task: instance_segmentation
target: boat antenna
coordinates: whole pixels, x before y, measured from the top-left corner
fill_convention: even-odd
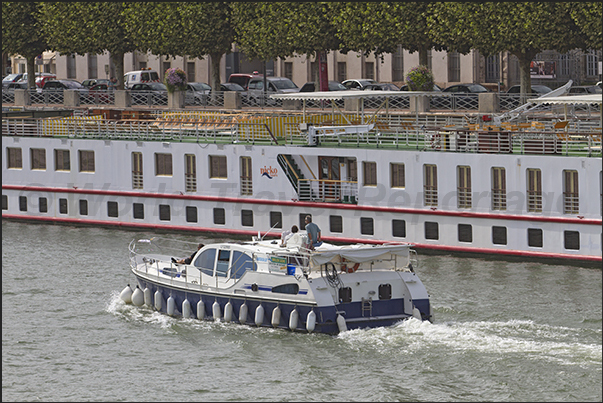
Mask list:
[[[276,222],[260,239],[260,241],[263,241],[264,237],[273,229],[278,225],[280,224],[280,222]]]

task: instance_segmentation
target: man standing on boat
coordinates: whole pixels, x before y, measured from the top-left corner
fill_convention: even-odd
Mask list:
[[[308,238],[309,249],[313,249],[318,246],[322,245],[321,236],[321,232],[320,228],[316,224],[312,222],[312,218],[309,214],[305,217],[305,221],[306,225],[305,228],[307,232]]]

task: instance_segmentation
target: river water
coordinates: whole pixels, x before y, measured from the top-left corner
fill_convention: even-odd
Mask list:
[[[385,328],[349,331],[336,336],[294,333],[287,331],[171,317],[123,303],[118,296],[127,283],[136,284],[128,266],[128,243],[134,238],[154,234],[124,230],[2,221],[2,401],[477,401],[602,401],[602,272],[599,268],[502,261],[441,255],[422,256],[419,250],[419,266],[416,270],[430,294],[435,316],[434,324],[413,319]],[[208,243],[210,238],[172,233],[177,239]]]

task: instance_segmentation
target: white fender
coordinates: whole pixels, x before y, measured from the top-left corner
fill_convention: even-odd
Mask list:
[[[289,320],[289,327],[291,330],[295,330],[297,328],[298,324],[299,314],[297,310],[297,309],[294,308],[291,312]]]
[[[239,315],[239,321],[241,324],[245,324],[247,322],[248,310],[248,306],[245,304],[247,303],[243,303],[240,308]]]
[[[161,292],[158,290],[157,290],[154,295],[154,305],[156,310],[161,311],[161,309],[163,305],[163,298]]]
[[[261,326],[263,322],[264,316],[264,309],[262,305],[261,304],[256,308],[255,315],[255,323],[257,326]]]
[[[347,327],[345,319],[342,315],[338,314],[336,320],[338,327],[340,333],[343,332],[347,331]]]
[[[314,311],[313,310],[309,312],[307,316],[306,327],[307,330],[310,334],[313,330],[314,332],[316,321],[316,315]]]
[[[144,298],[144,302],[147,306],[151,307],[153,305],[152,294],[151,290],[147,287],[146,287],[143,292]]]
[[[271,323],[274,328],[278,327],[280,323],[281,311],[281,310],[279,306],[277,306],[273,309],[272,314]]]
[[[190,318],[191,314],[191,306],[189,301],[187,300],[189,299],[185,299],[182,304],[182,314],[183,318]]]
[[[414,317],[419,320],[422,320],[421,314],[417,307],[413,307],[413,317]]]
[[[433,323],[434,319],[432,305],[430,302],[429,315],[429,319],[428,319],[430,323]]]
[[[203,320],[205,316],[205,309],[204,302],[200,299],[198,303],[197,304],[197,317],[199,320]]]
[[[233,307],[230,301],[225,305],[224,312],[224,318],[225,322],[229,323],[232,319],[233,313]]]
[[[212,310],[214,321],[219,321],[219,320],[221,317],[221,311],[219,303],[216,300],[212,305]]]
[[[167,308],[166,310],[168,315],[173,316],[175,311],[175,299],[170,295],[167,300]]]
[[[130,286],[129,283],[122,291],[120,294],[120,298],[127,304],[131,303],[132,302],[131,298],[133,291]]]
[[[138,307],[142,306],[144,303],[144,296],[142,291],[139,287],[138,285],[137,285],[131,296],[131,300],[134,305]]]

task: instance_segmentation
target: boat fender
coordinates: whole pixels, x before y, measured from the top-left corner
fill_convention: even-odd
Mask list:
[[[175,311],[175,300],[170,294],[170,296],[167,300],[167,308],[166,310],[168,315],[173,316]]]
[[[233,307],[230,301],[225,305],[224,312],[224,318],[225,322],[229,323],[232,319],[233,313]]]
[[[314,311],[313,310],[309,312],[307,316],[306,327],[307,330],[310,334],[313,330],[314,332],[316,321],[316,315]]]
[[[212,305],[212,312],[214,320],[215,321],[219,321],[221,317],[221,311],[219,303],[218,304],[217,299]]]
[[[197,304],[197,317],[199,320],[203,320],[205,316],[205,309],[204,302],[200,299],[198,303]]]
[[[161,292],[158,290],[157,290],[154,295],[154,304],[155,308],[157,311],[161,311],[163,303],[163,298]]]
[[[271,324],[274,328],[278,327],[280,323],[281,311],[280,307],[278,306],[274,308],[272,312]]]
[[[133,291],[130,286],[129,283],[122,291],[120,294],[120,298],[127,304],[131,303],[132,302],[131,298]]]
[[[264,316],[264,309],[262,305],[261,304],[256,308],[255,315],[255,323],[257,326],[261,326],[263,322]]]
[[[248,309],[248,305],[247,307],[246,303],[243,303],[240,308],[239,315],[239,321],[241,324],[245,324],[247,321]]]
[[[422,320],[421,314],[418,308],[414,307],[413,308],[413,317],[414,317],[419,320]]]
[[[138,307],[142,306],[144,303],[144,297],[143,292],[139,287],[138,285],[137,285],[131,296],[131,300],[134,305]]]
[[[185,299],[182,304],[182,314],[183,318],[190,318],[191,314],[191,306],[189,301],[187,300],[189,299]]]
[[[347,331],[347,327],[345,319],[342,315],[338,314],[336,320],[338,327],[340,333]]]
[[[147,287],[146,287],[143,292],[144,298],[144,302],[147,306],[151,307],[153,305],[152,298],[152,294],[151,290]]]
[[[297,328],[298,324],[299,314],[297,310],[295,308],[291,311],[289,321],[289,326],[290,330],[294,330]]]

